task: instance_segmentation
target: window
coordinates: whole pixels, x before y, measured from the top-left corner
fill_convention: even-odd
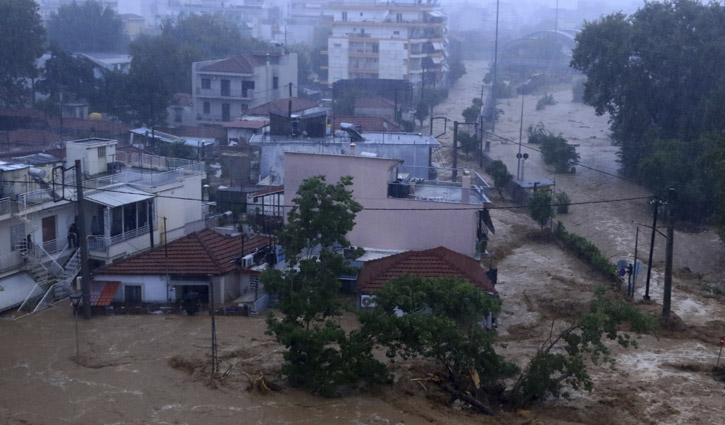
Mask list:
[[[208,102],[204,102],[203,105],[203,113],[205,114],[209,114],[210,112],[210,103]]]
[[[343,11],[342,14],[342,21],[346,21],[348,20],[348,16],[346,11]]]
[[[376,43],[372,45],[372,52],[375,53],[379,53],[379,44]]]
[[[226,79],[222,79],[221,82],[221,95],[224,96],[230,96],[231,92],[230,87],[230,80]]]
[[[254,81],[242,81],[242,97],[246,98],[249,97],[249,90],[254,90],[255,86],[255,85]]]
[[[404,50],[408,50],[408,43],[404,43],[403,48],[404,46]]]
[[[25,236],[25,224],[18,224],[10,227],[10,245],[11,251],[15,251],[20,243],[24,240]]]
[[[241,106],[241,111],[243,112],[247,111],[249,105],[246,103],[242,103]]]
[[[402,13],[396,13],[396,22],[399,23],[403,22],[403,17]]]
[[[394,35],[400,35],[400,31],[394,31],[394,33],[393,31]]]
[[[222,121],[225,122],[229,122],[230,120],[230,104],[226,103],[222,103]]]
[[[112,208],[111,213],[111,236],[116,236],[122,234],[123,230],[123,207],[121,206]]]
[[[97,148],[97,157],[100,158],[105,158],[106,156],[106,147],[104,146]]]
[[[279,87],[279,77],[275,76],[273,78],[273,89],[278,89]]]
[[[208,78],[202,78],[201,82],[202,88],[203,89],[210,89],[211,87],[211,80]]]
[[[183,110],[180,108],[174,108],[174,122],[179,123],[183,122],[182,121],[182,116]]]
[[[124,302],[127,304],[142,304],[142,286],[138,285],[124,285]]]

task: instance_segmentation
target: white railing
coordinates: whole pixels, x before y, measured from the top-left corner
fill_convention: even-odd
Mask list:
[[[149,230],[148,224],[133,230],[124,232],[118,235],[107,238],[103,236],[96,235],[88,236],[88,250],[104,252],[111,246],[127,240],[148,234]],[[154,226],[154,230],[156,230],[157,226]]]
[[[0,199],[0,214],[6,214],[10,212],[11,212],[11,203],[10,198],[4,198]]]

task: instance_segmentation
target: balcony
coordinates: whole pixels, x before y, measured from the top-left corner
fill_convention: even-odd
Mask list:
[[[109,237],[105,237],[102,235],[94,235],[88,236],[88,249],[91,251],[103,253],[107,253],[110,247],[125,241],[142,236],[148,236],[149,230],[148,224],[144,225],[144,226],[128,231],[123,232],[117,235]],[[157,226],[155,222],[153,230],[157,230]]]
[[[196,97],[207,98],[238,99],[239,100],[250,100],[254,99],[254,89],[249,89],[245,90],[241,89],[232,90],[232,89],[227,90],[215,89],[203,89],[198,86],[195,90]]]

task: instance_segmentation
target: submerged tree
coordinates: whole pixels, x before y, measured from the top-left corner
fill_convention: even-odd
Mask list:
[[[499,160],[495,160],[488,164],[485,169],[485,172],[489,174],[492,178],[494,183],[494,187],[498,190],[501,199],[503,199],[503,190],[509,183],[513,177],[508,171],[506,166],[503,162]]]
[[[541,190],[533,193],[528,200],[528,207],[530,215],[535,221],[539,223],[542,229],[548,220],[554,217],[554,209],[552,205],[552,198],[550,192]]]
[[[284,315],[281,319],[271,316],[267,320],[268,330],[285,349],[282,371],[292,386],[302,387],[323,395],[334,395],[340,386],[351,385],[363,381],[369,383],[382,382],[388,379],[385,366],[371,356],[372,342],[355,331],[348,333],[343,330],[335,319],[341,312],[341,305],[337,298],[340,287],[339,275],[354,273],[336,248],[350,246],[345,236],[353,228],[355,216],[363,207],[352,198],[352,192],[347,189],[352,183],[352,176],[343,177],[336,184],[327,184],[323,175],[306,179],[300,186],[286,224],[278,236],[288,266],[286,270],[268,270],[263,273],[262,280],[268,293],[277,298],[279,309]]]

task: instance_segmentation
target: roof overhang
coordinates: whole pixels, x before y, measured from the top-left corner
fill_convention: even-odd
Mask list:
[[[150,199],[155,196],[152,194],[128,185],[120,185],[115,187],[110,187],[88,193],[85,197],[89,201],[113,208],[138,202]]]

